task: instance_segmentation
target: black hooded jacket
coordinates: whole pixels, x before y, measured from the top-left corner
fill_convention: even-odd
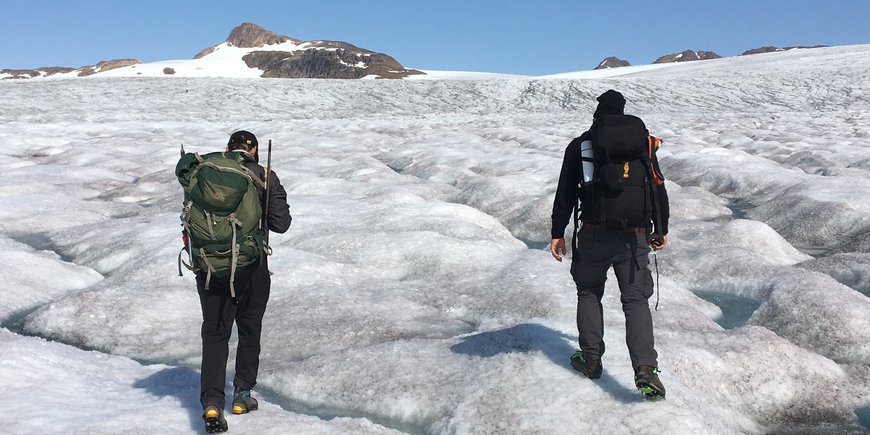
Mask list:
[[[581,212],[580,221],[594,221],[588,208],[584,209],[583,203],[591,203],[590,199],[582,197],[585,191],[579,187],[582,175],[582,168],[580,144],[584,141],[590,139],[592,132],[588,131],[570,142],[565,151],[559,180],[553,205],[551,234],[551,238],[563,238],[565,230],[569,223],[575,206],[580,199]],[[653,228],[657,234],[664,235],[668,234],[669,206],[668,196],[664,184],[660,185],[655,185],[661,210],[661,228]],[[656,170],[661,174],[657,158],[653,155],[652,162]],[[654,204],[652,213],[656,213]]]
[[[274,171],[270,171],[268,182],[269,205],[267,226],[270,231],[277,233],[285,233],[291,225],[292,219],[287,201],[287,194],[278,177]],[[257,163],[252,155],[243,153],[246,159],[245,166],[255,174],[261,180],[265,180],[264,176],[266,169]],[[261,190],[260,195],[261,205],[264,211],[266,210],[266,192]]]
[[[593,222],[591,210],[583,204],[592,204],[591,198],[583,197],[592,193],[589,189],[581,189],[579,185],[582,176],[581,143],[591,139],[591,129],[572,141],[566,148],[553,206],[551,234],[552,238],[563,238],[565,230],[571,218],[575,206],[580,200],[580,221]],[[598,104],[593,117],[598,118],[603,115],[624,113],[625,100],[622,94],[613,90],[609,90],[597,98]],[[656,210],[655,203],[651,204],[653,216],[660,212],[660,224],[653,219],[654,231],[660,235],[668,234],[669,204],[666,188],[662,185],[654,185],[658,199],[658,206],[661,210]],[[661,174],[657,157],[653,154],[652,163],[656,171]],[[646,227],[649,223],[643,222],[641,226]]]

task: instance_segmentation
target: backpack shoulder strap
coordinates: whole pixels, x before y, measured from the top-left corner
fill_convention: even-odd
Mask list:
[[[242,152],[231,152],[223,154],[229,158],[235,158],[241,170],[248,176],[249,176],[256,186],[261,189],[265,189],[265,181],[254,171],[247,167],[245,163],[249,159],[246,159]]]

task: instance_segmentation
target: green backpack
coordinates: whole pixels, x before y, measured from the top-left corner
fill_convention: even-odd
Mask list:
[[[207,290],[212,276],[229,277],[231,296],[235,298],[234,281],[236,269],[258,262],[264,254],[263,235],[261,228],[262,211],[258,188],[264,188],[264,183],[258,176],[244,165],[243,152],[215,152],[201,156],[197,153],[184,153],[176,166],[175,173],[184,190],[184,207],[180,218],[188,237],[188,242],[179,254],[179,275],[183,263],[189,270],[206,272],[205,290]],[[186,250],[191,264],[184,263],[180,257]]]

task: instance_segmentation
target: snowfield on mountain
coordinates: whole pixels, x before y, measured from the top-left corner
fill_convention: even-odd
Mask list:
[[[740,433],[870,433],[870,44],[789,51],[604,73],[482,80],[312,80],[164,77],[0,81],[0,198],[0,326],[0,384],[8,403],[0,408],[3,433],[198,433],[202,427],[199,399],[200,313],[193,275],[177,276],[182,190],[173,173],[180,147],[202,153],[223,149],[230,132],[244,128],[273,143],[272,164],[288,192],[293,224],[287,234],[272,234],[272,294],[264,321],[257,413],[227,416],[231,433],[367,434]],[[624,339],[624,320],[614,277],[608,280],[604,302],[606,352],[602,379],[590,381],[572,369],[568,359],[577,346],[576,293],[567,262],[555,262],[547,250],[553,197],[565,146],[590,125],[596,97],[610,88],[625,94],[626,112],[643,118],[651,133],[665,140],[659,156],[671,199],[670,246],[657,256],[659,293],[651,299],[661,377],[668,390],[667,401],[648,402],[636,391]]]

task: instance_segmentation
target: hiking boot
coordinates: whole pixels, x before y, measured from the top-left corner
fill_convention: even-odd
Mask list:
[[[233,414],[242,414],[259,409],[258,408],[258,401],[251,396],[251,390],[247,390],[235,387],[234,392],[233,406],[232,408]]]
[[[591,379],[597,379],[601,377],[603,370],[600,358],[592,356],[585,356],[582,351],[577,350],[571,357],[571,363],[572,367],[586,376]]]
[[[657,376],[660,371],[655,367],[649,366],[638,366],[635,371],[635,384],[638,389],[646,398],[651,399],[665,398],[666,391],[658,376]]]
[[[221,409],[214,405],[209,405],[204,410],[203,415],[206,431],[209,433],[213,433],[226,432],[228,429],[228,424]]]

